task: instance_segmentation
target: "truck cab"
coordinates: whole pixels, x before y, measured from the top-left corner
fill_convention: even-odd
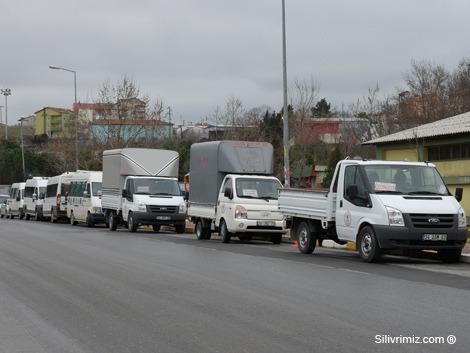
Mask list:
[[[42,220],[43,205],[45,197],[48,179],[41,177],[33,177],[32,179],[28,179],[25,184],[24,201],[24,213],[27,220],[33,217],[36,221]]]
[[[215,224],[222,233],[227,232],[230,234],[236,235],[242,239],[246,238],[250,239],[252,235],[263,235],[271,237],[275,243],[280,243],[282,234],[286,232],[284,218],[278,207],[278,191],[282,186],[280,182],[277,178],[269,176],[243,175],[238,175],[228,174],[223,181],[219,193],[216,210],[216,220]]]
[[[422,162],[404,162],[353,160],[345,160],[338,163],[330,189],[322,192],[299,190],[281,190],[280,207],[284,214],[293,217],[293,230],[301,252],[310,253],[314,250],[316,239],[332,239],[340,242],[355,242],[360,256],[367,262],[376,261],[382,254],[396,249],[417,250],[436,250],[441,260],[449,262],[458,261],[467,237],[467,225],[465,212],[459,203],[462,196],[460,189],[455,197],[450,193],[434,164]]]
[[[23,219],[25,215],[24,212],[24,192],[26,183],[22,182],[23,183],[16,183],[12,184],[10,194],[10,198],[8,202],[9,208],[9,216],[12,220],[16,215],[21,219]]]

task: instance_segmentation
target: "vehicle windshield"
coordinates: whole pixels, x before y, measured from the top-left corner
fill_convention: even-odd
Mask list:
[[[39,195],[37,195],[38,197],[42,194],[44,194],[45,196],[46,191],[46,187],[39,187]]]
[[[399,165],[365,165],[364,169],[370,184],[373,192],[377,193],[390,194],[428,195],[435,195],[448,196],[449,192],[437,170],[433,167],[421,166]]]
[[[181,192],[177,181],[173,180],[142,178],[133,179],[131,183],[131,193],[136,194],[147,195],[180,196]]]
[[[101,190],[102,192],[102,183],[100,182],[92,182],[92,195],[95,196],[99,196],[98,194]]]
[[[0,195],[0,204],[5,203],[6,203],[6,199],[7,201],[9,197],[5,195]]]
[[[278,200],[278,189],[282,187],[279,181],[275,179],[246,178],[238,178],[236,181],[236,190],[238,198],[246,198],[267,199]]]

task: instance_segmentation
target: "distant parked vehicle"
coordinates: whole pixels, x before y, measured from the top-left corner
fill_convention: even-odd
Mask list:
[[[8,203],[9,195],[0,195],[0,218],[2,218],[6,217],[7,213],[7,209]]]
[[[86,223],[88,227],[94,227],[95,224],[100,223],[105,223],[105,217],[102,211],[101,203],[102,189],[102,172],[86,171],[79,171],[74,174],[70,181],[70,187],[68,197],[67,215],[72,225],[75,225],[79,222]]]
[[[73,178],[74,174],[73,172],[66,172],[66,173],[49,178],[46,189],[46,193],[43,205],[43,218],[47,218],[53,223],[60,219],[68,219],[67,217],[68,197],[71,179]]]
[[[28,220],[32,217],[38,221],[42,220],[43,216],[43,206],[46,190],[48,179],[41,177],[35,177],[26,181],[24,196],[24,208],[23,212],[25,215],[25,219]]]
[[[17,216],[21,219],[25,217],[23,205],[24,207],[24,198],[25,182],[22,183],[14,183],[11,188],[9,202],[8,200],[9,208],[9,218],[13,219],[13,218]]]

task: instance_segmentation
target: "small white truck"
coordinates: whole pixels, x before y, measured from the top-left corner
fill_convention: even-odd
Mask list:
[[[462,198],[462,188],[457,188],[455,198],[449,191],[433,163],[353,160],[343,160],[337,164],[330,190],[280,189],[279,208],[284,215],[291,218],[293,236],[298,242],[298,248],[301,253],[313,253],[318,239],[331,239],[341,244],[355,241],[360,257],[367,262],[374,262],[384,253],[391,250],[401,249],[412,250],[436,250],[442,261],[449,262],[458,262],[467,238],[467,225],[465,212],[459,203]]]
[[[119,224],[125,225],[130,232],[136,232],[140,225],[152,225],[155,232],[159,231],[161,225],[174,226],[177,233],[184,233],[186,217],[186,204],[178,183],[179,155],[176,151],[152,149],[126,148],[124,149],[109,150],[103,152],[103,159],[102,208],[110,230],[114,232]]]
[[[199,240],[210,239],[213,231],[218,231],[224,244],[230,242],[232,236],[236,236],[242,241],[249,241],[253,236],[266,238],[276,244],[281,243],[282,235],[287,232],[284,218],[278,208],[278,189],[282,187],[280,181],[272,175],[273,161],[273,148],[271,144],[260,142],[230,141],[215,141],[194,144],[191,146],[190,161],[190,185],[188,209],[188,215],[195,225],[195,233]]]
[[[46,193],[48,178],[42,177],[33,177],[33,178],[26,180],[24,196],[24,209],[25,219],[28,220],[32,217],[37,221],[42,220],[43,209],[43,205]]]

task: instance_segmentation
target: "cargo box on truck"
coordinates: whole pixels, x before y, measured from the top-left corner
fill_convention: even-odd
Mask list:
[[[186,206],[178,182],[179,155],[176,151],[152,149],[127,148],[104,151],[103,156],[103,176],[102,207],[110,229],[115,231],[119,224],[126,225],[131,232],[135,232],[140,225],[151,225],[155,231],[159,230],[161,225],[175,226],[177,232],[181,233],[185,231]]]
[[[278,196],[278,189],[282,187],[280,181],[272,175],[273,169],[273,148],[271,144],[263,142],[229,141],[216,141],[212,142],[196,143],[191,146],[190,165],[190,186],[188,210],[188,214],[195,226],[195,231],[198,239],[209,239],[213,231],[218,231],[224,242],[229,242],[232,236],[236,236],[243,240],[250,240],[253,235],[260,236],[267,238],[278,244],[281,240],[282,234],[286,232],[284,219],[278,208],[277,200]]]

